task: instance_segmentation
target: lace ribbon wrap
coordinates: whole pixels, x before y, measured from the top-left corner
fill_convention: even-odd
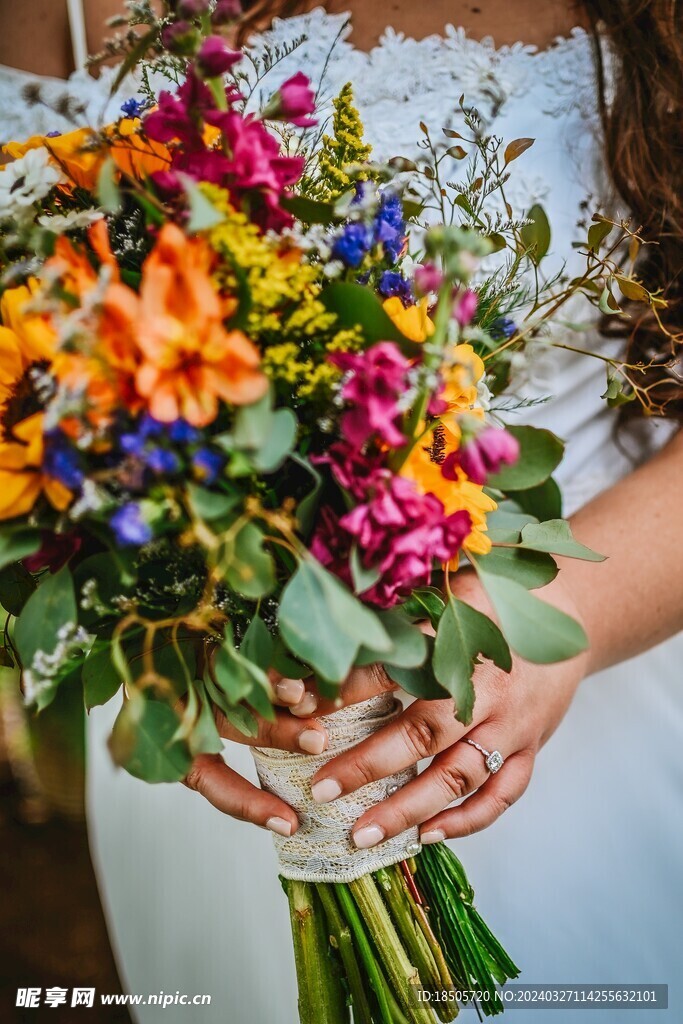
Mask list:
[[[368,850],[357,850],[351,838],[351,829],[360,815],[414,778],[418,772],[415,766],[377,782],[372,782],[351,793],[326,804],[316,804],[311,797],[310,780],[318,770],[338,754],[354,746],[397,717],[403,707],[390,693],[340,710],[321,719],[329,734],[329,748],[321,755],[296,754],[268,748],[251,748],[262,787],[280,797],[296,810],[300,823],[299,830],[291,837],[273,836],[281,875],[287,879],[329,883],[353,881],[368,873],[413,856],[420,851],[418,828],[412,828]]]

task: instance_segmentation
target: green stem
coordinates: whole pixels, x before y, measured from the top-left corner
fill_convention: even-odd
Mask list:
[[[325,919],[320,907],[316,905],[316,895],[313,886],[305,882],[289,880],[286,887],[289,903],[299,994],[298,1004],[301,1024],[348,1024],[349,1018],[341,983],[332,966],[329,939],[325,926]]]
[[[394,987],[401,1007],[412,1024],[433,1024],[433,1016],[430,1010],[426,1010],[417,1002],[416,993],[420,980],[417,970],[410,961],[395,929],[388,911],[371,875],[366,875],[348,885],[360,912],[369,929],[382,961],[389,980]]]
[[[380,968],[375,958],[361,919],[348,887],[344,882],[336,885],[336,893],[345,917],[351,928],[360,954],[371,985],[377,997],[380,1016],[380,1024],[394,1024]]]
[[[371,1009],[366,995],[363,979],[354,948],[352,929],[348,922],[344,920],[335,897],[333,884],[316,884],[316,890],[325,911],[329,928],[335,941],[344,966],[352,1000],[354,1024],[373,1024]]]
[[[422,984],[428,988],[438,988],[440,984],[439,972],[429,947],[416,921],[412,906],[406,901],[404,883],[399,867],[394,866],[390,869],[384,868],[375,872],[375,878],[381,890],[395,924],[402,939],[408,955],[417,969]]]

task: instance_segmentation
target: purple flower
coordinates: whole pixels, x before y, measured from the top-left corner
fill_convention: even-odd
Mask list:
[[[491,335],[496,339],[503,339],[508,340],[513,337],[517,330],[517,326],[514,320],[506,316],[499,316],[492,325],[490,331]]]
[[[171,441],[177,444],[184,445],[197,443],[201,437],[200,431],[183,419],[180,418],[167,425],[168,435]]]
[[[359,267],[363,259],[372,246],[372,234],[363,223],[354,222],[346,225],[334,242],[332,249],[332,257],[341,261],[345,266],[353,268]]]
[[[453,306],[453,317],[461,327],[467,326],[472,320],[476,312],[478,301],[478,297],[476,293],[470,289],[466,289],[456,295]]]
[[[306,128],[314,126],[317,122],[309,116],[315,112],[315,97],[308,77],[301,72],[297,72],[294,76],[284,82],[268,103],[263,112],[263,118],[274,120],[285,120],[297,126]]]
[[[161,40],[163,45],[167,50],[175,55],[189,57],[193,56],[195,52],[200,39],[199,31],[188,21],[177,21],[164,27],[161,34]]]
[[[197,65],[202,74],[209,78],[218,77],[230,71],[232,67],[242,59],[242,53],[229,48],[223,39],[219,36],[210,36],[202,44],[197,55]]]
[[[401,198],[397,195],[384,192],[381,197],[380,207],[375,219],[374,230],[374,242],[382,244],[386,255],[392,262],[396,262],[402,251],[406,234],[406,229]]]
[[[409,362],[402,354],[394,342],[379,342],[360,354],[344,353],[334,353],[329,360],[350,376],[342,387],[342,397],[351,406],[343,414],[341,422],[342,434],[351,445],[363,446],[373,436],[393,447],[399,447],[406,440],[397,423],[401,415],[398,400],[406,390]]]
[[[507,431],[500,428],[486,427],[468,443],[458,450],[447,456],[441,467],[443,476],[450,480],[457,480],[457,470],[459,467],[474,484],[484,485],[490,475],[498,473],[504,464],[513,465],[519,457],[520,450],[518,440]]]
[[[135,502],[129,502],[118,509],[110,519],[110,523],[119,544],[126,546],[140,546],[146,544],[152,539],[153,533],[151,527],[143,519],[139,505]]]
[[[398,296],[406,307],[413,302],[413,293],[411,283],[399,273],[394,271],[386,270],[381,275],[378,285],[378,290],[381,295],[386,298]]]
[[[37,573],[47,568],[54,573],[67,563],[72,556],[78,552],[82,544],[82,537],[76,532],[60,533],[45,530],[41,532],[41,545],[37,552],[22,559],[24,567],[31,573]]]
[[[192,464],[195,476],[199,480],[206,484],[210,484],[214,482],[222,471],[225,464],[225,460],[223,456],[217,452],[207,447],[201,447],[192,457]]]
[[[122,103],[120,109],[126,118],[139,118],[146,109],[148,105],[147,100],[139,100],[135,98],[131,98]]]
[[[159,476],[166,475],[172,475],[178,471],[180,464],[178,457],[173,451],[159,447],[154,447],[145,455],[145,461],[149,469],[155,474]]]
[[[312,541],[311,549],[316,558],[347,582],[350,576],[348,561],[351,544],[355,543],[363,566],[380,571],[380,578],[363,596],[365,601],[387,609],[405,598],[417,587],[430,585],[434,563],[444,564],[455,556],[471,529],[470,515],[463,510],[447,516],[440,500],[433,495],[420,493],[411,480],[391,474],[389,470],[378,470],[367,482],[366,500],[338,519],[328,508],[321,517],[319,527]]]
[[[48,433],[45,438],[45,446],[43,460],[43,469],[47,475],[57,480],[72,491],[80,490],[84,479],[81,456],[76,448],[71,444],[60,430],[55,430]]]

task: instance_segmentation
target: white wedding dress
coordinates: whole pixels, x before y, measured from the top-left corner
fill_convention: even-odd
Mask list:
[[[641,656],[585,681],[557,734],[539,756],[531,786],[522,800],[488,831],[453,844],[478,892],[478,907],[523,969],[523,980],[532,983],[669,983],[669,1011],[602,1009],[600,1024],[683,1021],[681,848],[683,843],[683,672],[683,637],[678,637]],[[93,711],[89,725],[89,809],[92,846],[111,934],[126,992],[211,994],[211,1007],[140,1007],[134,1012],[141,1024],[296,1024],[296,997],[287,906],[277,878],[275,857],[268,834],[223,816],[181,785],[148,786],[113,768],[105,747],[116,707]],[[263,86],[265,92],[299,69],[317,82],[327,64],[322,94],[329,99],[349,80],[377,158],[416,155],[422,119],[437,136],[444,125],[458,126],[458,100],[462,94],[506,140],[532,135],[537,142],[515,165],[508,196],[517,214],[541,201],[553,227],[552,256],[558,266],[579,259],[570,244],[581,235],[576,223],[611,203],[602,157],[591,39],[579,29],[544,53],[522,44],[497,49],[491,41],[474,42],[458,29],[416,42],[389,29],[371,54],[360,52],[342,38],[327,59],[346,18],[317,11],[278,23],[254,45],[302,43],[273,69]],[[614,415],[599,398],[605,386],[602,363],[545,346],[537,355],[524,394],[550,400],[519,412],[519,419],[551,428],[568,442],[560,477],[568,513],[628,472],[632,465],[614,436]],[[0,75],[0,102],[14,120],[12,134],[29,134],[38,128],[35,109],[21,109],[16,100],[16,74]],[[537,1011],[533,1021],[586,1021],[583,1010]],[[255,778],[250,754],[244,746],[226,751],[231,764]],[[75,84],[103,107],[103,87],[78,77]],[[647,536],[634,538],[633,585],[638,587],[638,546],[647,544]],[[595,327],[577,343],[606,349]],[[670,432],[663,426],[648,431],[657,446]]]

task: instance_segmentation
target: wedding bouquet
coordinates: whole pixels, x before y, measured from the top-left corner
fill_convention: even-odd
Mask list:
[[[598,218],[586,245],[587,273],[567,284],[529,294],[523,271],[539,266],[549,244],[549,228],[539,208],[522,222],[486,214],[483,204],[503,183],[532,140],[499,141],[480,135],[474,111],[467,120],[486,173],[456,190],[443,224],[426,231],[418,225],[428,200],[414,188],[415,175],[439,186],[439,156],[425,129],[431,164],[373,164],[347,87],[335,102],[332,124],[316,126],[314,92],[302,72],[292,77],[254,113],[246,113],[244,58],[219,35],[232,4],[169,3],[160,19],[143,3],[114,50],[126,56],[119,81],[134,65],[175,78],[174,89],[127,101],[117,123],[10,143],[0,176],[2,289],[0,304],[0,601],[6,612],[1,663],[20,666],[26,703],[43,710],[66,682],[81,679],[87,709],[117,698],[121,705],[109,744],[115,762],[149,783],[181,780],[198,754],[222,751],[215,710],[246,735],[256,735],[256,716],[273,718],[271,673],[314,680],[321,695],[335,697],[352,668],[377,663],[408,695],[451,699],[458,720],[470,722],[475,696],[471,675],[482,657],[509,672],[512,652],[540,664],[572,657],[587,645],[581,625],[532,594],[558,572],[554,556],[601,559],[572,539],[552,475],[562,456],[563,443],[546,430],[503,424],[499,396],[508,379],[511,358],[572,293],[580,291],[614,312],[614,283],[656,306],[657,301],[599,251],[615,224]],[[320,757],[256,750],[261,782],[295,806],[302,826],[294,835],[275,838],[292,919],[302,1021],[355,1022],[428,1022],[434,1015],[415,988],[477,992],[486,1015],[503,1009],[497,987],[519,972],[478,915],[462,865],[445,845],[421,849],[416,829],[362,852],[349,839],[357,814],[412,777],[409,771],[323,807],[312,805],[308,781],[327,758],[373,732],[398,712],[389,694],[326,717],[331,747]],[[453,595],[449,579],[465,561],[476,571],[495,609],[496,622]],[[609,400],[630,398],[622,367],[610,360]],[[487,277],[478,267],[495,251],[510,257]],[[458,1003],[445,999],[434,1005],[443,1021],[455,1017]]]

